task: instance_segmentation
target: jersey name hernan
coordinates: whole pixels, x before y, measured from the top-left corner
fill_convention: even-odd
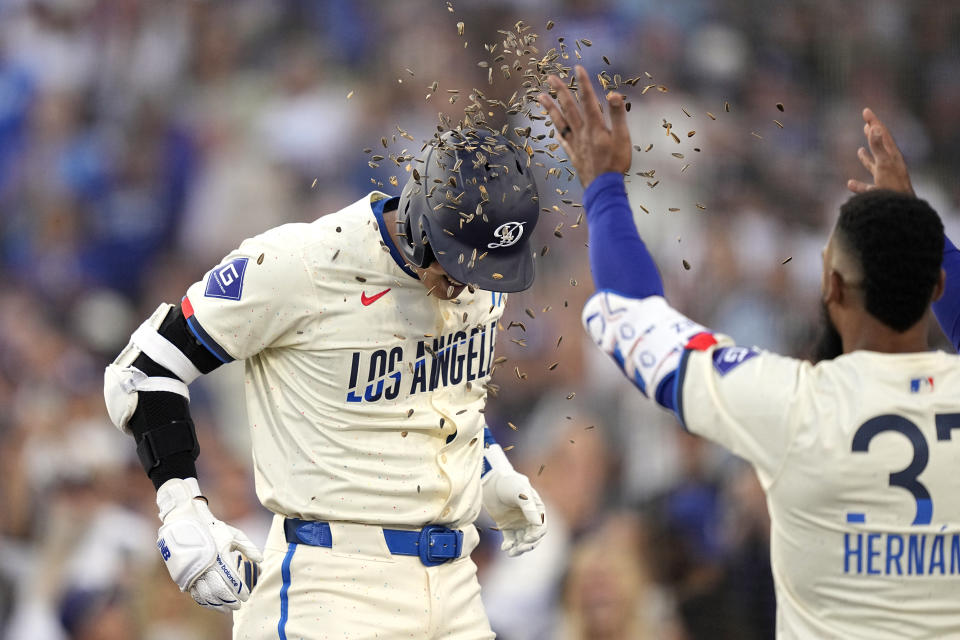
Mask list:
[[[387,196],[374,192],[352,205],[307,224],[287,224],[245,241],[190,289],[182,304],[193,333],[223,359],[245,360],[246,400],[252,440],[257,496],[268,509],[287,516],[407,527],[439,523],[461,526],[473,521],[479,514],[485,387],[493,365],[497,326],[506,298],[505,294],[466,290],[454,301],[439,300],[402,266],[400,255],[391,246],[370,204]]]
[[[688,353],[681,367],[682,399],[679,412],[688,430],[720,443],[752,463],[765,490],[771,521],[771,558],[778,599],[778,638],[891,638],[960,638],[960,357],[939,352],[892,354],[859,351],[816,365],[743,347],[722,346]]]

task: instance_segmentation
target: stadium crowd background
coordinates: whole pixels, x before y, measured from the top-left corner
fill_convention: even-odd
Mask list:
[[[659,261],[669,296],[677,308],[744,343],[802,356],[818,332],[820,251],[845,191],[845,178],[864,174],[854,154],[862,142],[861,107],[870,106],[892,127],[912,169],[915,185],[956,235],[960,187],[960,7],[952,2],[880,0],[768,2],[761,0],[453,0],[453,14],[442,0],[279,1],[5,0],[0,5],[0,596],[0,637],[9,640],[228,639],[229,619],[200,609],[171,583],[154,547],[157,520],[152,487],[135,459],[133,443],[109,425],[101,399],[102,369],[160,300],[172,302],[243,238],[284,222],[309,220],[350,203],[379,183],[389,192],[408,175],[388,158],[372,169],[369,154],[419,150],[443,111],[458,119],[472,87],[503,100],[520,86],[518,76],[488,84],[484,48],[521,19],[537,34],[542,54],[564,36],[572,65],[578,38],[589,71],[645,78],[627,90],[636,152],[633,172],[656,170],[655,179],[633,175],[628,186],[645,238]],[[550,532],[539,549],[517,560],[504,557],[491,530],[476,555],[491,621],[504,639],[771,638],[775,605],[767,555],[767,518],[762,492],[746,465],[684,432],[671,416],[648,405],[584,339],[578,312],[590,291],[585,225],[576,225],[580,187],[564,173],[540,185],[545,208],[533,243],[548,246],[534,289],[511,298],[501,333],[497,353],[509,358],[495,376],[500,388],[485,414],[517,466],[530,475],[548,505]],[[239,364],[194,383],[192,406],[201,440],[200,479],[215,514],[262,542],[270,519],[253,494]],[[665,117],[682,140],[675,144],[660,125]],[[640,93],[648,81],[668,89]]]

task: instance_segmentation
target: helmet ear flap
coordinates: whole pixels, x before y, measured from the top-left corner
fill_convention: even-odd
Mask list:
[[[428,265],[433,259],[433,253],[425,241],[426,233],[423,229],[423,215],[418,210],[417,203],[412,201],[411,194],[405,190],[401,197],[397,213],[397,223],[398,233],[402,236],[398,247],[403,255],[415,266],[422,268]],[[413,232],[416,225],[418,232]]]

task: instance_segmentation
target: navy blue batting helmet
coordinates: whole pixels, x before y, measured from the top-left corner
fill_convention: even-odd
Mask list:
[[[534,266],[529,241],[540,211],[537,188],[528,163],[528,155],[517,145],[498,133],[470,129],[449,131],[433,140],[413,166],[412,175],[401,193],[397,216],[400,233],[406,238],[399,248],[414,265],[426,268],[434,258],[453,280],[487,290],[505,292],[521,291],[530,287],[534,279]]]

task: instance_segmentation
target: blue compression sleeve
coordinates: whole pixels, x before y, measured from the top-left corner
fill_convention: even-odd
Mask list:
[[[586,189],[584,199],[590,236],[589,249],[591,269],[596,288],[610,290],[622,295],[637,298],[643,298],[655,295],[664,296],[663,285],[654,261],[638,233],[626,193],[623,175],[612,172],[599,175]],[[657,391],[655,401],[676,414],[676,373],[668,375]]]
[[[941,299],[933,304],[933,310],[940,326],[953,345],[956,351],[960,351],[960,250],[945,236],[945,242],[942,266],[946,273],[946,282],[944,294]]]
[[[589,231],[589,253],[591,269],[596,288],[609,290],[625,296],[640,298],[664,294],[663,286],[655,262],[640,237],[636,227],[626,193],[623,174],[608,172],[597,177],[585,190],[584,199]]]

